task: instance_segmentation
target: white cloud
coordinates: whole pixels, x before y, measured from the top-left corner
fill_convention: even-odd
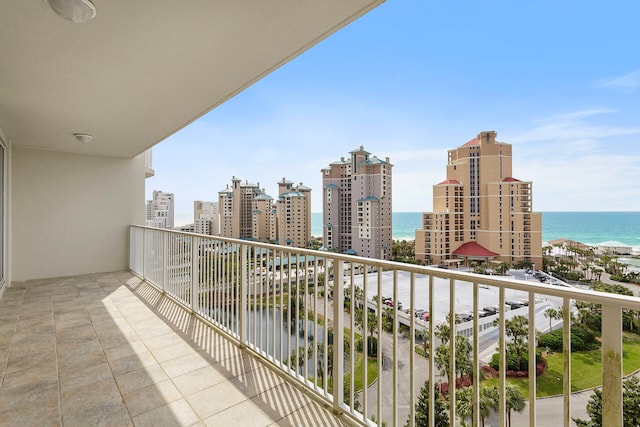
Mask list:
[[[518,178],[534,181],[534,209],[541,211],[568,210],[640,210],[640,167],[640,155],[636,148],[640,139],[640,127],[629,127],[595,123],[602,114],[614,112],[607,110],[586,110],[553,117],[539,122],[538,126],[521,132],[506,142],[514,142],[514,173]]]
[[[607,79],[600,80],[596,84],[597,87],[608,87],[619,88],[629,90],[634,90],[640,87],[640,70],[636,70],[629,73],[618,77]]]

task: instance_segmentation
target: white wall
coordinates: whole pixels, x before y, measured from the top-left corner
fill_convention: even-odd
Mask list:
[[[145,173],[144,154],[131,159],[91,156],[30,149],[13,146],[11,176],[12,200],[10,207],[12,218],[12,281],[123,270],[128,269],[129,224],[144,224],[144,181]]]

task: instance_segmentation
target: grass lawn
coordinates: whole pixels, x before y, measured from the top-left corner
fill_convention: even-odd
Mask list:
[[[357,353],[354,369],[354,384],[356,392],[362,390],[364,385],[364,362],[365,358],[362,353]],[[367,384],[370,385],[377,379],[378,373],[378,367],[377,360],[373,358],[367,358]],[[350,372],[345,375],[345,383],[350,382]],[[345,362],[345,364],[349,362]]]
[[[572,391],[578,391],[601,385],[601,349],[589,351],[572,353],[572,381],[571,385]],[[547,356],[547,370],[544,375],[537,378],[537,396],[541,397],[562,394],[563,390],[563,353],[554,353]],[[634,334],[624,333],[623,346],[623,371],[626,376],[640,368],[640,336]],[[528,398],[528,379],[508,379],[509,383],[515,385]],[[498,385],[498,379],[490,379],[485,381],[489,385]]]

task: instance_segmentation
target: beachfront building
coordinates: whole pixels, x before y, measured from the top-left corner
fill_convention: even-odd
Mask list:
[[[196,233],[211,235],[219,235],[219,215],[218,202],[211,202],[196,200],[194,203],[194,229]]]
[[[596,244],[596,247],[600,253],[603,253],[617,255],[631,255],[633,250],[633,246],[617,241],[607,241]]]
[[[158,228],[169,229],[174,229],[174,194],[160,191],[153,191],[152,200],[148,200],[146,203],[146,225]]]
[[[379,159],[361,147],[350,152],[349,159],[342,158],[321,170],[323,179],[323,244],[325,248],[343,253],[381,259],[390,259],[392,243],[392,165],[388,157],[384,160]]]
[[[266,194],[259,184],[254,184],[247,181],[243,182],[235,176],[232,179],[232,184],[219,192],[219,199],[218,203],[220,211],[219,215],[220,235],[226,237],[255,240],[265,242],[273,240],[272,197]]]
[[[512,145],[496,141],[497,132],[485,131],[464,145],[448,151],[445,180],[433,186],[433,212],[423,213],[422,228],[416,231],[416,258],[428,264],[451,264],[465,263],[471,260],[505,262],[512,265],[521,261],[530,261],[538,268],[542,268],[541,214],[532,211],[532,182],[515,179],[512,172]]]
[[[276,219],[275,226],[277,243],[281,245],[299,247],[308,247],[311,240],[311,188],[305,186],[301,183],[297,186],[290,181],[283,178],[278,184],[278,198],[275,212]]]
[[[261,189],[259,194],[255,196],[252,202],[252,239],[257,241],[266,242],[272,242],[275,238],[274,214],[273,209],[273,197],[265,193],[265,189]]]

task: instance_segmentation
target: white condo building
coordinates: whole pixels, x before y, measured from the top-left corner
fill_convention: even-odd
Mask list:
[[[218,235],[220,234],[219,227],[219,215],[218,202],[209,202],[196,200],[198,201],[194,201],[194,229],[197,234]]]
[[[146,225],[159,228],[170,229],[174,228],[174,193],[165,193],[158,190],[154,191],[152,200],[148,200],[146,204]]]

